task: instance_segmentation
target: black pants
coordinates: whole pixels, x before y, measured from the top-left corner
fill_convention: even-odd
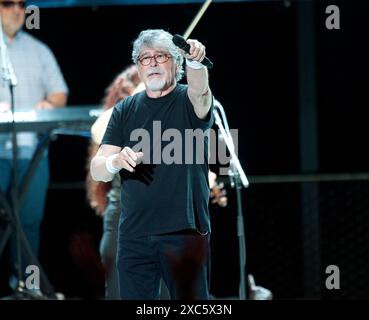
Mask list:
[[[116,266],[117,247],[119,223],[119,219],[121,211],[120,201],[109,201],[103,217],[103,233],[100,245],[100,253],[104,267],[106,272],[105,277],[105,299],[110,300],[116,300],[120,299],[119,289],[118,272]],[[160,299],[169,299],[169,293],[161,278],[160,285]]]
[[[163,278],[170,292],[171,299],[192,299],[209,300],[210,268],[210,235],[202,235],[194,231],[186,231],[171,234],[157,235],[134,238],[125,238],[119,235],[117,262],[121,299],[132,299],[148,300],[159,299],[159,288],[160,278]]]

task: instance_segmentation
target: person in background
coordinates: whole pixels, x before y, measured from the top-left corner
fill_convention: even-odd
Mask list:
[[[8,1],[0,0],[0,14],[7,51],[15,73],[18,83],[14,90],[14,101],[15,111],[28,111],[38,109],[53,109],[65,106],[67,101],[68,89],[59,66],[50,48],[44,43],[22,30],[25,20],[26,1],[20,0]],[[19,211],[20,221],[33,253],[37,256],[39,252],[40,236],[40,226],[43,218],[44,208],[49,179],[49,172],[48,153],[46,149],[35,172],[23,201],[20,205]],[[18,185],[21,184],[29,166],[32,157],[37,147],[38,138],[35,132],[23,132],[17,134],[18,154],[17,169]],[[0,191],[5,194],[9,193],[11,184],[12,156],[11,133],[1,133],[0,138]],[[0,86],[0,112],[9,112],[11,108],[10,104],[11,100],[9,88]],[[18,279],[11,277],[10,285],[14,289]],[[14,247],[11,255],[14,265]],[[22,274],[26,270],[21,270]]]

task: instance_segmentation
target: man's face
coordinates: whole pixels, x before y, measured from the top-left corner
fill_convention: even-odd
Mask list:
[[[8,1],[4,0],[0,0],[0,14],[4,30],[9,35],[14,36],[22,27],[24,23],[25,19],[25,6],[26,4],[24,0],[10,0]]]
[[[161,91],[165,90],[174,84],[175,80],[176,70],[177,67],[172,58],[170,54],[164,50],[157,49],[143,48],[139,56],[138,60],[138,68],[140,77],[150,91]]]

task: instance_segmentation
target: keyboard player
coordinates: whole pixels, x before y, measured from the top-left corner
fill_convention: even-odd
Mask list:
[[[66,104],[68,92],[67,86],[55,57],[48,46],[26,32],[22,30],[25,20],[25,1],[21,0],[6,1],[0,0],[0,13],[6,46],[18,83],[14,90],[15,96],[15,111],[27,111],[33,108],[38,109],[49,109],[62,107]],[[19,214],[22,227],[34,254],[38,256],[39,248],[39,237],[40,225],[42,221],[49,176],[48,155],[46,150],[33,177],[23,201],[20,205]],[[19,184],[25,174],[37,145],[37,135],[33,132],[23,132],[17,134],[18,146],[17,176]],[[0,191],[8,195],[11,181],[12,151],[12,146],[10,133],[0,133]],[[0,112],[8,111],[10,107],[10,97],[9,88],[0,86]],[[15,277],[11,277],[10,286],[19,283]],[[12,249],[11,259],[14,267],[15,255]]]

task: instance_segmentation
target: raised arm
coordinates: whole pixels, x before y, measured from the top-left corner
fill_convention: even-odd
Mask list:
[[[205,46],[196,40],[188,39],[187,42],[190,46],[190,54],[185,54],[187,67],[186,67],[188,87],[188,95],[190,100],[194,107],[194,110],[199,119],[204,119],[210,110],[212,97],[211,91],[209,87],[208,72],[207,68],[200,63],[204,58],[206,54],[205,50]]]

